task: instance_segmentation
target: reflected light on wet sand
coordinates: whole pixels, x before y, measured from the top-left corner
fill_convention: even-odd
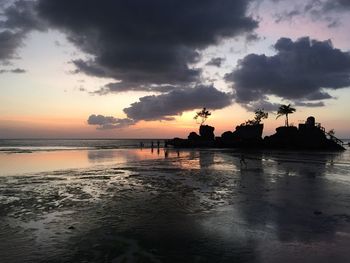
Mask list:
[[[158,155],[156,150],[152,152],[150,149],[112,149],[102,150],[73,150],[51,151],[42,151],[26,153],[0,153],[0,176],[27,174],[49,171],[85,168],[98,165],[110,165],[122,163],[139,161],[153,159],[164,158],[164,152],[162,148]]]

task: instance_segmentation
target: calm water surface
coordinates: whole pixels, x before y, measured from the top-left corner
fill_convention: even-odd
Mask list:
[[[90,150],[83,149],[79,150],[53,150],[50,147],[50,151],[44,151],[44,150],[27,153],[27,152],[16,153],[0,152],[0,176],[13,175],[29,174],[48,171],[52,171],[68,169],[86,168],[101,165],[109,165],[153,159],[163,158],[164,154],[164,150],[160,148],[159,153],[156,148],[152,153],[150,149],[112,149]]]

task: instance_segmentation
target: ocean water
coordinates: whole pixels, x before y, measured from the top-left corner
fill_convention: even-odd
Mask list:
[[[150,148],[153,141],[155,148],[157,145],[158,141],[162,147],[164,144],[165,139],[0,139],[0,152],[7,151],[7,152],[26,151],[47,151],[81,149],[122,149],[139,148],[141,143],[143,143],[145,148]],[[348,143],[350,143],[350,139],[343,139],[345,146],[348,147]]]
[[[108,165],[153,159],[163,158],[167,152],[164,148],[164,139],[21,139],[17,140],[13,139],[0,140],[0,176],[27,174],[49,171],[86,168],[96,166]],[[332,152],[296,152],[274,151],[262,151],[266,156],[277,159],[293,161],[305,161],[310,160],[314,162],[327,162],[328,158],[332,158],[332,162],[336,162],[350,165],[350,155],[348,150],[340,154]],[[237,156],[240,155],[240,150],[229,149],[223,150],[215,149],[219,151],[226,151],[235,152]],[[350,140],[344,140],[346,149],[350,149],[347,144]],[[153,141],[154,149],[150,149]],[[160,148],[156,147],[158,141]],[[139,147],[142,142],[143,148]],[[179,153],[175,152],[176,156]]]
[[[150,147],[152,141],[156,147],[158,141],[163,144],[164,139],[0,139],[0,151],[16,151],[25,150],[29,151],[50,150],[59,150],[82,149],[104,149],[131,148],[135,148],[139,147],[141,142],[143,142],[145,147]]]
[[[104,165],[108,165],[152,159],[160,158],[161,154],[164,154],[163,145],[164,147],[164,140],[150,139],[134,139],[130,140],[120,139],[99,140],[75,139],[68,140],[58,139],[43,140],[39,139],[33,140],[0,140],[0,176],[28,174],[69,169],[77,169]],[[151,149],[152,141],[154,146],[153,150]],[[140,146],[141,142],[143,145],[142,149]],[[158,141],[160,147],[158,148]]]

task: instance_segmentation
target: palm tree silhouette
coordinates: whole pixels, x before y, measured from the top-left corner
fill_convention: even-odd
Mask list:
[[[291,114],[295,112],[297,110],[294,108],[292,108],[290,104],[286,105],[281,105],[278,110],[276,119],[284,115],[286,116],[285,125],[287,127],[289,126],[288,119],[288,114]]]

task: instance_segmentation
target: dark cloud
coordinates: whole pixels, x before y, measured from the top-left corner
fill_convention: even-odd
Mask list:
[[[217,58],[212,58],[208,63],[207,61],[206,65],[211,66],[221,67],[222,63],[225,59],[220,57],[215,57]]]
[[[19,68],[14,69],[10,70],[11,73],[22,74],[22,73],[26,73],[26,70]]]
[[[288,38],[280,38],[273,47],[277,50],[277,54],[273,56],[250,54],[240,60],[236,69],[225,76],[225,80],[230,83],[234,83],[236,100],[241,103],[248,103],[260,100],[268,95],[274,95],[284,99],[294,101],[301,100],[310,101],[328,99],[332,97],[326,91],[342,88],[350,87],[350,56],[349,52],[344,52],[333,47],[331,41],[323,41],[311,40],[307,37],[298,39],[294,42]]]
[[[5,20],[0,22],[0,27],[9,29],[14,30],[18,30],[23,32],[27,32],[33,30],[37,30],[41,31],[46,30],[46,27],[42,20],[38,17],[36,9],[36,1],[21,0],[17,0],[13,4],[9,6],[3,11],[3,15],[5,16]]]
[[[79,60],[74,60],[71,62],[75,65],[76,69],[70,73],[76,74],[81,73],[81,72],[87,74],[85,75],[100,77],[107,77],[108,75],[105,69],[97,65],[92,61],[85,61],[81,59],[77,59]]]
[[[93,125],[98,127],[96,128],[100,130],[114,129],[118,129],[127,127],[136,123],[133,120],[126,118],[121,119],[110,116],[96,115],[94,115],[94,114],[89,116],[88,121],[87,121],[89,125]]]
[[[1,7],[1,11],[3,19],[0,22],[0,60],[7,62],[12,59],[16,57],[16,52],[17,48],[23,44],[24,39],[30,31],[34,30],[38,30],[42,31],[46,29],[46,25],[39,18],[37,14],[34,1],[29,1],[19,0],[11,4],[7,4]]]
[[[350,2],[347,0],[309,0],[305,6],[304,11],[301,15],[308,15],[314,20],[319,20],[323,21],[327,23],[329,28],[334,28],[339,26],[343,23],[340,15],[340,13],[346,12],[350,10]]]
[[[295,102],[294,103],[295,106],[310,107],[321,107],[325,106],[324,102],[316,102],[312,103],[308,102],[297,101]]]
[[[16,57],[16,49],[20,46],[22,45],[24,36],[22,32],[16,33],[14,33],[8,30],[4,30],[6,31],[0,32],[0,60],[3,61],[7,61]]]
[[[211,45],[216,44],[223,38],[236,36],[245,33],[250,32],[257,27],[257,22],[245,14],[251,0],[205,0],[201,1],[193,0],[184,1],[170,0],[138,0],[126,1],[122,0],[106,1],[39,0],[38,8],[40,15],[48,21],[51,25],[66,33],[70,41],[83,51],[93,57],[91,60],[74,61],[77,71],[100,77],[109,77],[126,83],[123,87],[137,84],[149,87],[154,84],[183,85],[195,82],[199,77],[201,71],[190,66],[200,59],[199,51]]]
[[[122,119],[117,119],[113,117],[106,117],[99,115],[91,115],[89,119],[88,123],[92,125],[99,125],[99,129],[122,128],[136,123],[142,120],[148,121],[155,120],[173,120],[175,115],[180,115],[185,111],[206,107],[210,109],[220,109],[230,105],[232,102],[232,94],[219,91],[215,87],[211,86],[198,85],[191,88],[190,87],[182,88],[171,86],[158,86],[160,92],[168,92],[164,94],[141,97],[138,102],[132,103],[130,107],[123,109],[128,118]],[[116,92],[129,91],[130,87],[123,87],[124,83],[111,83],[106,85],[110,91]],[[143,91],[155,91],[156,87],[152,87],[148,90]]]
[[[3,9],[9,4],[9,0],[2,0],[0,3],[0,8]],[[0,17],[2,15],[0,12]]]
[[[111,93],[118,93],[132,91],[153,92],[167,93],[179,87],[175,86],[169,85],[143,85],[139,83],[138,83],[137,83],[115,82],[117,83],[111,83],[107,84],[100,89],[92,93],[103,95]]]
[[[278,23],[284,21],[290,21],[294,19],[298,19],[303,17],[308,16],[314,21],[322,21],[328,24],[328,28],[333,28],[338,26],[342,24],[342,19],[338,16],[342,13],[350,12],[350,0],[317,0],[297,1],[293,2],[285,0],[276,1],[269,0],[276,3],[281,3],[285,9],[285,10],[275,14],[275,21]]]
[[[242,104],[243,107],[249,111],[255,111],[258,109],[262,109],[265,111],[272,112],[276,112],[279,107],[282,104],[278,103],[275,103],[268,101],[268,98],[263,98],[256,101],[254,101],[244,104]]]
[[[331,10],[340,11],[349,11],[350,9],[350,1],[348,0],[327,0],[324,4],[323,8],[325,12],[326,11],[333,11]]]
[[[254,42],[258,41],[262,39],[262,37],[255,33],[250,33],[248,34],[247,34],[245,38],[247,43]]]
[[[276,23],[287,21],[291,21],[295,19],[299,19],[306,16],[310,17],[314,21],[322,21],[328,24],[328,28],[336,27],[341,24],[341,19],[339,19],[339,12],[348,11],[350,5],[348,0],[317,0],[297,1],[293,2],[285,0],[276,1],[270,0],[271,1],[281,5],[283,10],[279,12],[274,14]]]
[[[72,73],[76,74],[79,73],[84,73],[91,76],[116,79],[121,81],[108,84],[97,91],[95,93],[102,95],[110,93],[116,93],[130,91],[145,91],[166,92],[170,90],[169,87],[175,87],[179,85],[184,86],[195,81],[199,76],[202,70],[196,69],[188,69],[187,72],[172,71],[161,73],[154,73],[147,72],[147,69],[144,70],[140,69],[134,74],[130,71],[116,71],[110,68],[100,65],[94,61],[90,60],[86,61],[82,60],[75,60],[71,62],[77,67]],[[154,82],[155,77],[159,80]]]
[[[337,19],[333,19],[329,20],[329,22],[328,27],[331,28],[335,28],[339,26],[341,24],[339,20]]]
[[[280,23],[282,21],[291,20],[295,17],[300,15],[304,13],[299,10],[295,9],[294,10],[286,11],[279,13],[275,15],[276,17],[275,21],[276,23]]]
[[[8,69],[2,69],[0,70],[0,74],[6,73],[10,73],[21,74],[26,73],[26,70],[18,68],[14,68],[16,69],[6,70]]]
[[[232,94],[225,93],[218,90],[212,86],[195,86],[197,87],[186,89],[180,89],[174,90],[166,94],[141,97],[138,102],[133,103],[130,107],[123,109],[127,116],[127,117],[136,121],[143,120],[172,120],[174,116],[182,114],[185,111],[206,107],[210,109],[220,109],[232,104]]]

